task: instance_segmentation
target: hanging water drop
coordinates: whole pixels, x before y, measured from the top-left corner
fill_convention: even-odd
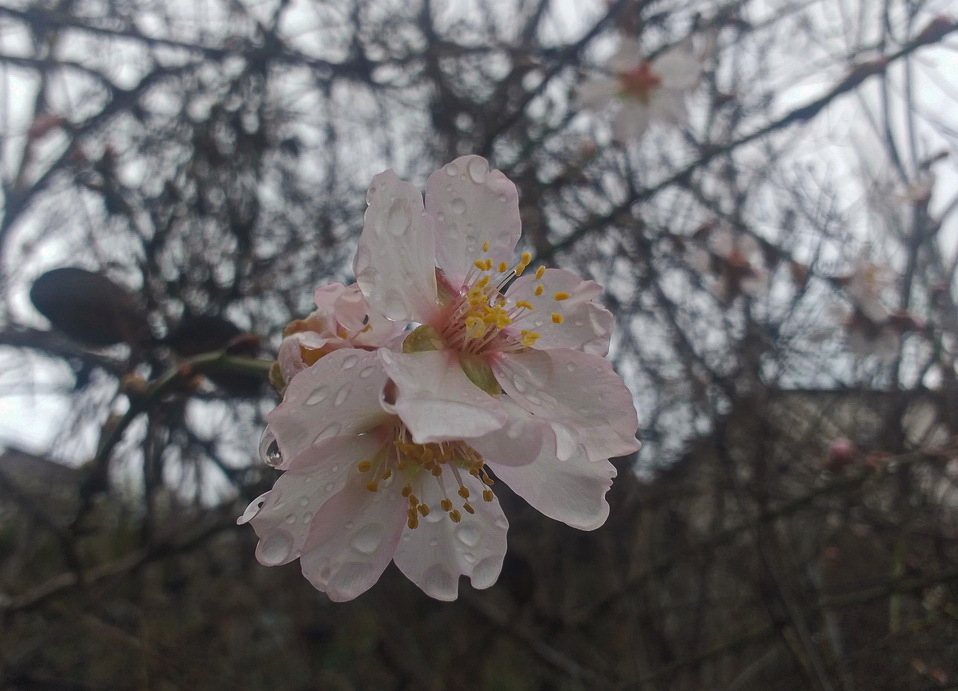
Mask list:
[[[267,465],[275,468],[283,464],[283,458],[274,435],[267,427],[261,435],[258,449],[260,459]]]

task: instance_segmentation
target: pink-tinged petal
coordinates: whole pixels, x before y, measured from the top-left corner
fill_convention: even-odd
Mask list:
[[[365,300],[357,284],[346,286],[340,283],[329,283],[317,288],[314,294],[314,301],[317,308],[313,316],[324,317],[334,330],[337,323],[351,331],[357,331],[363,327],[368,310]]]
[[[605,107],[617,97],[622,88],[621,82],[617,79],[603,78],[595,78],[584,81],[576,90],[576,104],[580,108],[599,110]]]
[[[288,385],[283,402],[267,416],[269,428],[275,436],[282,456],[286,459],[292,459],[311,446],[326,438],[361,434],[370,431],[389,418],[380,405],[380,397],[387,380],[376,351],[343,348],[326,355],[315,364],[297,374]]]
[[[476,260],[490,258],[496,266],[502,261],[511,262],[521,233],[517,188],[500,170],[490,170],[488,162],[482,157],[470,155],[458,158],[432,174],[426,182],[425,209],[436,220],[436,255],[438,264],[454,288],[458,288]],[[485,254],[482,249],[484,242],[489,242],[489,250]]]
[[[525,301],[533,305],[534,309],[515,327],[534,331],[542,336],[534,343],[538,349],[571,348],[602,356],[607,354],[615,318],[609,311],[594,301],[602,292],[601,286],[593,281],[583,280],[571,272],[559,269],[547,269],[538,281],[533,273],[527,273],[516,280],[507,292],[507,297],[514,302]],[[570,298],[560,301],[554,300],[557,293],[566,293]],[[542,295],[535,296],[536,287],[542,284]],[[558,315],[558,322],[553,315]]]
[[[436,259],[436,242],[434,221],[424,210],[422,197],[415,187],[399,179],[391,169],[374,177],[367,194],[368,207],[364,219],[364,225],[354,261],[354,272],[363,294],[371,306],[385,316],[396,321],[412,321],[428,322],[437,315],[435,267]]]
[[[429,515],[420,518],[416,529],[405,528],[394,559],[400,570],[429,596],[444,601],[451,601],[457,599],[459,576],[467,575],[475,589],[489,588],[498,579],[506,549],[507,521],[496,498],[489,502],[482,501],[481,494],[485,486],[474,477],[464,473],[463,481],[473,498],[469,501],[477,513],[471,514],[463,510],[453,487],[446,490],[461,514],[461,521],[455,524],[442,509],[439,502],[444,498],[437,483],[427,482],[422,486],[420,500],[430,508]]]
[[[333,350],[339,347],[350,345],[340,339],[335,339],[335,343],[331,343],[330,339],[324,337],[314,331],[303,331],[292,334],[282,340],[278,353],[277,358],[284,381],[289,383],[294,376],[308,367],[303,358],[302,348],[315,351]]]
[[[395,554],[405,520],[406,501],[397,487],[395,477],[382,483],[378,491],[372,492],[365,487],[364,477],[357,472],[341,491],[325,503],[316,513],[312,520],[309,539],[303,549],[301,560],[302,572],[315,588],[326,593],[331,600],[338,602],[352,600],[375,584]]]
[[[357,478],[360,474],[356,467],[360,461],[372,458],[382,446],[382,441],[371,436],[336,437],[306,450],[292,461],[287,472],[280,477],[266,497],[263,505],[250,521],[260,539],[256,552],[257,559],[267,567],[287,563],[300,556],[314,529],[314,516],[325,503],[342,491],[351,475]]]
[[[557,458],[566,460],[581,454],[591,461],[629,454],[637,450],[641,444],[634,438],[638,424],[632,396],[609,362],[601,357],[570,349],[555,349],[547,351],[533,350],[498,355],[491,363],[497,379],[507,395],[517,404],[551,426],[556,436]]]
[[[384,402],[383,406],[387,411],[398,415],[409,430],[415,443],[426,443],[457,440],[479,437],[502,428],[509,418],[499,401],[480,389],[467,378],[459,365],[456,353],[449,351],[430,351],[408,354],[379,350],[379,354],[389,378],[396,384],[396,402]]]
[[[555,455],[544,451],[534,462],[520,466],[502,466],[490,464],[495,475],[534,508],[549,517],[581,530],[593,530],[604,524],[609,514],[609,505],[605,498],[617,471],[608,460],[590,461],[583,456],[576,455],[565,461],[558,460]]]
[[[469,445],[482,456],[486,463],[511,466],[531,463],[543,453],[550,454],[554,457],[556,447],[555,434],[547,423],[540,421],[504,396],[500,402],[509,414],[511,419],[503,428],[478,438],[466,440]]]
[[[650,124],[650,113],[648,108],[640,102],[626,99],[622,104],[612,123],[613,137],[618,142],[625,143],[632,139],[639,139],[644,133]]]
[[[697,84],[702,72],[702,62],[694,55],[682,49],[674,49],[667,51],[655,60],[652,65],[652,70],[661,80],[661,86],[666,89],[683,90],[690,90]]]

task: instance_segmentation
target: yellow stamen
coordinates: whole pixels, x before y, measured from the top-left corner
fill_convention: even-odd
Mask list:
[[[489,489],[485,489],[482,493],[482,497],[485,502],[491,502],[493,499],[493,492]]]
[[[459,496],[460,496],[465,499],[468,499],[470,495],[469,489],[464,486],[461,486],[458,491]]]
[[[418,519],[414,517],[409,517],[407,521],[407,524],[410,529],[416,529],[418,526]]]
[[[570,294],[566,292],[556,292],[553,297],[557,301],[561,301],[566,300],[570,298]]]
[[[544,287],[542,284],[538,284],[534,290],[534,295],[536,296],[540,296],[542,295],[544,291]]]
[[[411,486],[407,484],[402,489],[401,493],[403,497],[409,497],[412,493],[412,488]]]
[[[455,523],[461,522],[461,513],[457,510],[453,510],[449,512],[450,519]]]
[[[480,259],[473,261],[474,266],[478,269],[480,270],[484,270],[485,265],[485,261]]]
[[[367,490],[374,492],[378,491],[378,484],[376,481],[372,481],[366,484],[366,486]]]
[[[371,467],[371,462],[367,460],[361,462],[356,466],[360,472],[367,472]]]
[[[485,335],[487,327],[482,318],[474,315],[470,315],[465,319],[466,329],[466,333],[469,338],[478,339]]]
[[[475,514],[475,509],[467,502],[463,503],[463,508],[470,514]]]
[[[428,516],[429,512],[429,507],[425,504],[420,504],[419,503],[418,508],[419,513],[423,516]]]
[[[482,251],[484,252],[488,252],[490,247],[490,243],[487,241],[485,241],[482,246]]]
[[[529,302],[524,300],[520,300],[515,303],[517,308],[523,308],[529,310],[533,310],[534,306]]]
[[[546,269],[545,266],[542,266],[538,267],[535,273],[535,277],[537,280],[541,280],[541,279],[544,274]]]
[[[558,313],[552,313],[551,316],[552,322],[555,324],[562,324],[564,321],[564,316]]]
[[[541,334],[526,330],[520,331],[521,341],[521,345],[528,347],[534,345],[535,341],[541,337]]]
[[[501,261],[498,268],[499,273],[505,273],[508,268],[508,266],[507,262],[503,261]]]
[[[445,511],[449,512],[452,508],[452,504],[451,500],[447,499],[443,499],[440,503],[441,508]]]

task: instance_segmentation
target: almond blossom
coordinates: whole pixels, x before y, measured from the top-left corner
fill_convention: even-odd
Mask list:
[[[606,68],[613,76],[593,78],[580,85],[577,96],[579,105],[592,110],[601,110],[613,103],[618,103],[618,110],[612,123],[614,140],[622,142],[641,137],[650,124],[657,121],[674,124],[682,124],[687,120],[686,98],[698,83],[702,70],[702,60],[685,46],[673,47],[652,60],[647,60],[640,44],[634,40],[623,40],[615,54],[607,61]]]
[[[721,300],[730,301],[740,295],[758,297],[767,289],[769,281],[768,273],[765,267],[765,258],[760,244],[753,236],[724,227],[706,225],[694,237],[698,242],[688,247],[686,254],[689,264],[702,274],[714,278],[714,291]]]
[[[337,287],[316,300],[329,307],[307,338],[297,325],[283,343],[291,375],[283,401],[270,415],[260,451],[269,464],[286,471],[271,490],[253,502],[238,522],[251,523],[260,538],[256,556],[266,566],[299,560],[305,577],[334,601],[351,600],[374,584],[390,561],[430,596],[446,601],[457,598],[459,576],[468,575],[474,587],[486,588],[497,580],[506,548],[507,521],[493,492],[494,476],[542,513],[580,529],[593,530],[605,522],[609,509],[605,496],[617,472],[607,458],[635,452],[637,419],[630,394],[606,360],[613,316],[593,301],[601,288],[566,271],[541,268],[525,274],[531,258],[524,253],[514,265],[506,260],[520,238],[516,187],[477,156],[459,158],[428,178],[425,198],[389,171],[375,177],[367,198],[369,205],[355,263],[361,301]],[[420,325],[395,339],[380,318]],[[325,340],[318,348],[303,345],[306,338]]]

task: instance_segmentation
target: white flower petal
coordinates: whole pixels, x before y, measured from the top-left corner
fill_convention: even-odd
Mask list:
[[[395,383],[397,392],[395,403],[384,403],[384,408],[400,417],[417,444],[464,439],[481,436],[502,428],[509,418],[499,402],[470,381],[459,366],[456,354],[450,351],[429,351],[404,355],[380,349],[379,354],[390,379]]]
[[[593,530],[604,524],[609,514],[609,505],[605,498],[617,473],[615,467],[605,459],[590,461],[582,455],[574,455],[566,461],[559,460],[545,449],[534,462],[518,466],[502,466],[490,464],[495,475],[534,508],[549,517],[581,530]]]
[[[357,472],[343,490],[326,502],[314,517],[308,542],[303,549],[301,564],[303,574],[315,588],[326,593],[331,600],[338,602],[352,600],[375,584],[394,556],[404,526],[406,501],[396,485],[398,481],[396,477],[382,483],[378,491],[372,492],[366,488],[363,476]]]
[[[354,261],[354,271],[360,288],[371,306],[392,320],[428,322],[437,315],[435,266],[436,260],[436,241],[433,217],[425,213],[421,195],[415,187],[399,179],[391,169],[374,177],[367,195],[368,208],[364,218],[364,225]]]
[[[555,435],[550,426],[531,415],[506,397],[502,397],[500,402],[511,418],[510,422],[502,428],[484,436],[466,441],[487,463],[499,465],[520,465],[532,462],[543,453],[554,455],[556,446]]]
[[[603,78],[592,78],[581,83],[576,92],[576,104],[580,108],[599,110],[605,107],[617,97],[622,87],[619,79]]]
[[[609,59],[606,64],[606,67],[613,72],[626,72],[638,68],[644,60],[644,52],[641,45],[638,41],[629,39],[623,39],[620,43],[616,51]]]
[[[578,454],[591,461],[629,454],[637,450],[640,445],[636,439],[637,417],[631,395],[608,361],[601,357],[570,349],[555,349],[546,351],[533,350],[501,355],[491,363],[497,379],[506,394],[517,404],[551,426],[556,436],[558,459],[567,460]]]
[[[311,446],[326,438],[361,434],[374,428],[389,417],[378,403],[387,378],[376,352],[344,348],[326,355],[315,364],[297,374],[288,385],[283,402],[267,416],[269,427],[275,436],[284,459],[292,459]]]
[[[531,330],[541,335],[534,346],[539,349],[562,348],[571,348],[602,356],[607,354],[615,318],[609,311],[594,301],[602,292],[601,286],[594,281],[583,280],[571,272],[559,269],[546,269],[541,280],[536,279],[534,273],[526,273],[515,281],[506,293],[511,301],[527,301],[535,307],[532,313],[527,315],[517,327]],[[569,295],[568,299],[557,301],[554,296],[558,293],[565,293]],[[535,289],[540,284],[544,287],[540,296],[535,295]],[[553,315],[559,315],[561,323],[554,323]]]
[[[666,89],[683,90],[691,89],[697,84],[702,72],[702,62],[694,55],[679,48],[674,48],[665,52],[652,63],[652,70],[661,80],[661,86]]]
[[[640,102],[630,99],[625,99],[615,117],[612,124],[614,138],[617,142],[624,143],[632,139],[639,139],[644,133],[650,124],[650,113],[648,108]]]
[[[420,492],[419,499],[429,507],[429,515],[420,518],[418,528],[412,529],[406,527],[394,558],[401,571],[428,595],[438,600],[451,601],[457,599],[459,576],[467,575],[475,589],[489,588],[498,579],[506,549],[507,521],[496,498],[489,502],[482,501],[481,494],[485,486],[476,478],[464,473],[463,480],[471,495],[470,503],[477,513],[471,515],[461,508],[462,502],[455,493],[455,488],[447,488],[447,495],[455,498],[454,504],[461,513],[461,521],[455,524],[439,505],[444,496],[436,482],[425,482]]]
[[[243,514],[236,521],[237,525],[244,525],[254,518],[262,508],[270,492],[264,493],[251,502]]]
[[[490,258],[495,266],[503,261],[512,262],[521,231],[517,188],[500,170],[490,170],[487,160],[478,156],[462,156],[430,175],[426,183],[425,210],[436,220],[436,255],[439,266],[454,287],[458,288],[476,260]],[[490,243],[488,253],[482,252],[484,242]]]
[[[342,491],[351,475],[360,475],[356,467],[358,462],[373,457],[382,446],[382,442],[370,436],[337,437],[305,450],[292,461],[288,469],[276,482],[271,492],[266,495],[264,504],[249,521],[260,538],[256,553],[260,562],[268,566],[284,564],[300,556],[306,543],[315,529],[313,518],[325,503]]]

